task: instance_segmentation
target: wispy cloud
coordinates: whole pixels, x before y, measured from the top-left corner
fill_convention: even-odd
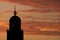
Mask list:
[[[4,0],[2,1],[7,1],[13,3],[15,3],[16,5],[16,3],[20,5],[33,6],[31,7],[37,8],[33,10],[33,9],[29,11],[36,11],[49,12],[60,12],[60,0]]]
[[[60,2],[59,0],[7,0],[11,2],[16,2],[22,4],[33,6],[40,7],[45,7],[56,8],[60,8],[60,4],[59,6]]]

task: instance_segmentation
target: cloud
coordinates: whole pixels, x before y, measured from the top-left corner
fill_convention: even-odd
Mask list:
[[[60,26],[59,28],[60,24],[52,23],[46,22],[42,22],[30,21],[31,22],[26,22],[22,23],[22,29],[23,29],[25,34],[28,35],[60,35]]]
[[[59,29],[60,24],[58,23],[59,24],[55,23],[45,22],[41,22],[32,21],[28,22],[22,23],[22,27],[25,29],[22,30],[26,31],[30,32],[28,31],[33,32],[47,31],[56,31],[60,32],[60,27]]]
[[[17,3],[27,5],[38,7],[45,8],[43,7],[54,8],[60,8],[60,4],[59,6],[60,2],[60,0],[8,0],[8,1]]]
[[[17,11],[26,12],[35,12],[46,13],[50,13],[48,12],[52,13],[50,12],[56,12],[60,13],[60,9],[48,8],[36,8],[36,9],[24,10],[19,10]]]
[[[29,11],[42,12],[60,12],[60,0],[0,0],[3,1],[13,3],[21,5],[30,6],[31,8],[31,6],[35,8],[37,9],[27,10],[22,10],[25,11]],[[40,8],[41,8],[41,9],[40,10]]]
[[[25,6],[31,6],[37,9],[27,10],[26,11],[35,11],[35,12],[39,12],[40,11],[40,12],[60,12],[60,0],[1,0],[1,1],[6,1],[17,4],[16,3],[20,5],[22,4],[22,5],[25,5]],[[41,8],[41,9],[40,8]],[[25,11],[25,10],[24,10]]]
[[[4,32],[4,31],[8,30],[8,22],[6,21],[0,21],[0,32]]]
[[[42,31],[38,32],[24,32],[25,35],[51,35],[49,36],[54,35],[59,35],[60,37],[60,32],[52,31]]]

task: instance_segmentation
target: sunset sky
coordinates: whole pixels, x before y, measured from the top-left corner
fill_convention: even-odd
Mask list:
[[[17,11],[17,15],[21,18],[22,22],[22,29],[25,31],[23,32],[28,32],[28,34],[32,33],[33,34],[38,34],[42,32],[46,33],[44,32],[47,31],[46,34],[48,32],[53,33],[51,32],[60,32],[60,0],[0,0],[0,31],[2,32],[3,30],[3,32],[7,30],[9,26],[9,23],[8,25],[10,17],[13,16],[14,8],[15,4],[16,5]],[[57,34],[58,34],[58,33],[57,33]],[[59,35],[60,35],[60,34],[59,34]]]

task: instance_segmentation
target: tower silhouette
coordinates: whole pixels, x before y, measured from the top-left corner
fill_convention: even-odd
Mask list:
[[[9,30],[7,30],[7,40],[23,40],[23,30],[21,30],[21,19],[15,14],[17,14],[16,9],[16,5],[14,11],[14,16],[11,17],[9,21]]]

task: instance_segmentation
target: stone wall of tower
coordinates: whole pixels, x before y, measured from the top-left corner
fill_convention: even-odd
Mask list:
[[[16,31],[8,30],[7,33],[7,40],[23,40],[23,31],[22,30]]]

